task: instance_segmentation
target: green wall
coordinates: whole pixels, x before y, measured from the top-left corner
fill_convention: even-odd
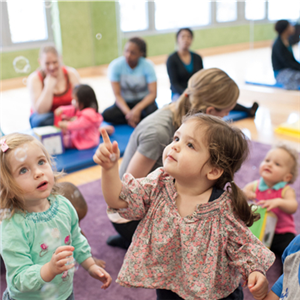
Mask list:
[[[58,1],[58,9],[51,12],[56,14],[53,18],[59,20],[60,24],[55,24],[54,30],[60,30],[61,40],[61,44],[58,46],[62,48],[63,59],[64,63],[75,68],[81,68],[103,64],[107,64],[112,60],[118,56],[118,40],[116,16],[116,5],[114,1],[72,2],[64,2]],[[228,26],[195,30],[195,35],[192,49],[200,49],[225,45],[242,43],[250,41],[250,25]],[[0,53],[1,69],[0,79],[6,79],[30,75],[24,74],[16,73],[12,63],[15,57],[20,56],[24,56],[30,61],[31,71],[38,67],[38,49],[7,52]],[[148,56],[153,56],[171,53],[175,48],[175,37],[174,33],[167,33],[165,34],[144,36],[148,46]],[[274,39],[275,35],[273,28],[273,24],[255,24],[253,31],[253,37],[254,41],[260,41]],[[102,35],[101,39],[95,38],[98,33]],[[123,46],[127,39],[122,39]]]

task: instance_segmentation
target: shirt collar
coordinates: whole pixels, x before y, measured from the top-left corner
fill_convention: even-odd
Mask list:
[[[259,191],[265,191],[269,189],[278,190],[284,187],[287,183],[288,182],[282,181],[274,185],[273,187],[269,188],[265,182],[263,178],[260,178],[259,182],[259,186],[258,187]]]

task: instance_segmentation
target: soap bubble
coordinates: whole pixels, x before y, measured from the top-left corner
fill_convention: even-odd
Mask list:
[[[77,190],[75,190],[72,196],[73,199],[73,197],[76,198],[80,197],[80,192]]]
[[[78,270],[79,266],[79,263],[73,258],[74,259],[66,264],[66,265],[73,264],[74,264],[74,268],[73,266],[70,270],[67,271],[71,274],[74,273]]]
[[[18,147],[14,152],[15,157],[18,161],[23,162],[26,160],[27,156],[27,145],[22,146],[24,147]]]
[[[96,39],[99,40],[102,38],[102,34],[101,33],[97,33],[96,35]]]
[[[53,4],[52,1],[45,1],[44,4],[45,8],[51,8],[52,4]]]
[[[55,228],[47,228],[41,233],[41,237],[42,243],[43,243],[48,246],[48,251],[54,251],[62,244],[61,239],[61,235],[59,229]]]
[[[256,166],[253,165],[252,168],[254,171],[256,168]]]
[[[51,283],[47,283],[43,285],[41,289],[41,295],[43,300],[54,300],[58,298],[57,286],[55,284]]]
[[[22,82],[26,87],[27,83],[27,77],[26,77],[22,79]]]
[[[113,163],[116,159],[116,157],[115,153],[111,153],[110,155],[110,159]]]
[[[13,64],[14,68],[17,73],[26,73],[30,72],[31,68],[30,64],[28,59],[23,56],[18,56],[13,60]]]

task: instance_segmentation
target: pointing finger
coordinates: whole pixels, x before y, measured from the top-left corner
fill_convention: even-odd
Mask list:
[[[105,129],[103,128],[100,129],[100,130],[104,143],[107,144],[111,145],[111,142],[107,133]]]

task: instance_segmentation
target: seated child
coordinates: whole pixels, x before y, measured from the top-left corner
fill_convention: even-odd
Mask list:
[[[74,299],[73,292],[74,259],[83,266],[91,276],[103,282],[102,288],[106,289],[111,284],[111,277],[105,270],[96,265],[91,255],[90,247],[86,239],[81,233],[78,223],[78,215],[70,202],[58,193],[56,182],[57,174],[52,173],[51,158],[42,144],[36,139],[30,135],[14,133],[3,137],[0,141],[0,209],[8,211],[9,215],[4,218],[0,226],[1,233],[0,248],[0,253],[5,263],[7,288],[3,295],[3,299],[7,300],[16,299],[44,299],[43,291],[48,282],[56,288],[57,300]]]
[[[115,141],[112,145],[105,129],[101,131],[104,143],[100,145],[94,156],[94,161],[102,166],[102,192],[111,212],[117,212],[126,219],[141,220],[137,228],[118,277],[117,282],[126,287],[140,287],[157,289],[157,299],[191,299],[195,300],[236,299],[243,299],[243,292],[240,283],[241,277],[248,283],[248,287],[255,299],[263,299],[268,291],[268,284],[265,273],[274,261],[275,257],[251,232],[248,227],[259,217],[248,204],[244,194],[234,182],[234,174],[241,166],[248,154],[248,143],[242,132],[216,117],[203,114],[195,114],[186,118],[174,135],[173,142],[166,147],[163,154],[163,168],[159,168],[144,178],[135,179],[131,174],[125,174],[122,182],[118,175],[118,159],[121,154]]]
[[[273,286],[271,290],[267,296],[264,300],[280,300],[278,299],[287,300],[295,300],[299,299],[300,295],[300,235],[296,236],[285,250],[282,256],[283,269],[283,273],[281,276]]]
[[[97,146],[99,143],[100,136],[99,131],[100,124],[102,123],[103,119],[102,115],[98,112],[98,104],[94,90],[90,86],[83,84],[79,84],[73,90],[73,98],[72,105],[58,107],[54,112],[56,117],[55,123],[57,123],[57,117],[61,118],[63,120],[58,122],[58,126],[63,130],[63,140],[65,148],[75,148],[79,150],[88,149]],[[114,131],[114,126],[106,126],[105,128],[111,135]]]
[[[261,164],[259,168],[260,179],[246,185],[243,189],[248,199],[256,201],[256,204],[259,205],[276,214],[278,219],[272,244],[270,249],[277,255],[281,256],[283,252],[297,234],[294,221],[292,214],[296,212],[298,205],[296,198],[295,192],[288,184],[293,182],[297,179],[298,165],[298,152],[284,145],[279,145],[269,151]]]

